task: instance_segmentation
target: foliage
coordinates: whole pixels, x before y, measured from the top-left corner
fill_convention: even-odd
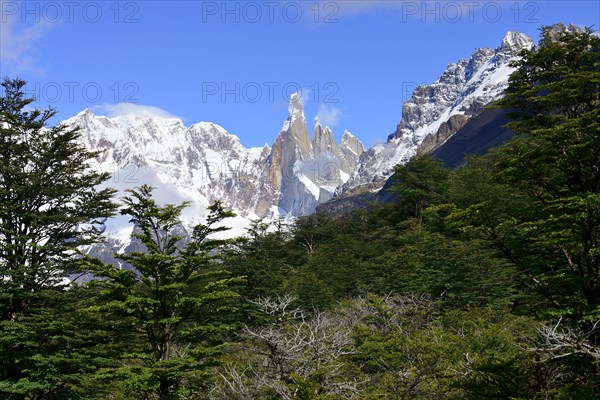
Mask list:
[[[568,313],[577,318],[598,319],[600,302],[600,261],[598,254],[600,235],[600,172],[597,167],[600,162],[600,139],[599,133],[600,110],[600,38],[589,31],[571,33],[563,32],[553,39],[548,30],[544,30],[543,45],[536,51],[525,52],[521,60],[516,63],[517,71],[511,76],[509,90],[499,106],[514,109],[518,119],[509,125],[518,133],[517,138],[495,152],[499,180],[517,188],[531,198],[528,205],[529,215],[515,214],[512,219],[514,234],[528,237],[526,251],[530,257],[526,260],[529,273],[534,277],[536,286],[547,293],[557,293],[552,300],[561,313]]]
[[[410,160],[404,165],[399,165],[395,167],[395,172],[392,178],[395,184],[391,190],[392,192],[397,194],[399,198],[397,202],[395,211],[396,217],[400,220],[405,220],[409,218],[415,218],[420,225],[423,221],[423,213],[426,208],[432,205],[443,203],[447,194],[448,188],[448,181],[449,171],[443,168],[441,161],[435,159],[427,155],[417,155]]]
[[[89,163],[97,154],[86,150],[78,141],[80,129],[59,125],[47,128],[48,121],[57,113],[53,110],[28,109],[34,99],[26,98],[23,89],[25,81],[5,79],[2,84],[5,93],[0,99],[0,355],[0,397],[8,399],[17,398],[30,398],[59,399],[77,396],[77,390],[72,386],[87,372],[90,355],[86,348],[90,346],[90,332],[80,332],[81,322],[70,316],[72,295],[63,291],[69,283],[68,274],[77,270],[80,263],[79,251],[82,247],[99,241],[98,219],[114,214],[115,206],[111,200],[114,190],[97,188],[109,176],[93,170]]]
[[[220,261],[222,249],[235,244],[235,240],[211,238],[214,234],[229,229],[220,223],[235,214],[225,210],[219,202],[210,206],[206,224],[197,224],[187,242],[178,232],[181,228],[179,218],[181,212],[188,204],[158,206],[152,197],[152,188],[144,185],[129,192],[130,196],[123,199],[124,206],[120,213],[132,216],[131,222],[142,232],[132,234],[143,245],[144,251],[118,255],[122,260],[131,264],[136,270],[118,270],[110,266],[97,266],[94,271],[107,280],[93,282],[103,288],[102,296],[106,301],[98,309],[116,318],[123,318],[129,322],[125,339],[134,345],[123,356],[123,367],[111,368],[104,372],[106,379],[119,379],[130,392],[156,393],[161,400],[180,398],[190,395],[190,387],[202,388],[206,377],[205,371],[215,363],[219,345],[234,327],[237,295],[235,288],[241,281],[239,277],[231,277]]]

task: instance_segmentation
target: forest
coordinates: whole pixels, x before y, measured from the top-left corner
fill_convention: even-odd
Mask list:
[[[504,98],[492,106],[511,110],[514,139],[483,157],[470,157],[464,167],[450,171],[429,155],[420,155],[395,168],[393,190],[397,199],[339,216],[316,213],[291,223],[255,221],[244,238],[216,239],[233,213],[218,201],[209,207],[207,219],[183,238],[178,219],[188,204],[157,204],[152,187],[141,185],[118,200],[115,190],[101,186],[110,176],[91,168],[88,161],[99,155],[78,144],[78,129],[62,125],[46,126],[57,111],[31,108],[22,80],[5,78],[0,103],[0,400],[339,399],[596,399],[600,397],[600,37],[589,29],[582,32],[564,32],[532,50],[522,52]],[[130,217],[141,250],[116,256],[135,269],[119,269],[91,257],[82,249],[103,239],[98,227],[103,218],[119,214]],[[65,277],[86,273],[97,278],[85,284],[71,284]]]

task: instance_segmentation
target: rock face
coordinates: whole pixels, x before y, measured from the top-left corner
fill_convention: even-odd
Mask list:
[[[203,122],[185,128],[181,120],[144,115],[108,118],[94,115],[88,109],[65,123],[81,127],[83,145],[102,152],[96,160],[98,169],[111,172],[114,177],[107,183],[119,189],[129,189],[144,183],[155,185],[164,193],[169,193],[169,200],[192,199],[199,206],[203,207],[218,199],[222,200],[232,208],[248,215],[254,212],[265,199],[266,193],[257,192],[255,187],[260,186],[262,167],[265,161],[264,149],[257,148],[247,149],[242,146],[238,138],[216,124]]]
[[[273,205],[280,207],[284,213],[290,213],[296,215],[304,215],[310,212],[311,208],[315,207],[318,196],[311,196],[311,187],[307,187],[308,182],[304,183],[299,178],[299,171],[304,161],[312,159],[313,153],[301,102],[298,94],[293,94],[290,100],[289,111],[290,115],[286,120],[272,147],[271,152],[267,160],[268,167],[266,171],[269,184],[274,190],[272,201]]]
[[[455,169],[464,165],[466,155],[484,155],[489,149],[501,146],[513,137],[514,132],[505,126],[510,120],[507,115],[510,110],[492,108],[485,110],[470,119],[443,143],[433,151],[427,151],[433,156],[441,160],[446,168]],[[339,216],[361,208],[367,208],[372,202],[381,203],[391,202],[397,200],[397,194],[390,190],[395,183],[392,175],[382,185],[375,182],[358,186],[347,191],[318,206],[316,211]],[[464,116],[458,114],[449,120],[457,120],[461,126]],[[423,141],[419,150],[423,149],[426,141]],[[447,127],[450,132],[455,127]],[[447,125],[443,124],[440,129]],[[427,139],[435,136],[431,135]]]
[[[272,147],[270,159],[271,159],[272,165],[276,165],[280,170],[281,174],[284,174],[284,170],[297,161],[303,161],[313,158],[313,152],[311,143],[308,132],[302,105],[297,94],[293,94],[290,101],[289,110],[290,115],[286,120]]]
[[[362,143],[353,135],[349,132],[345,131],[342,138],[341,143],[341,151],[344,157],[348,164],[349,168],[349,172],[354,171],[358,165],[360,160],[360,156],[366,151]]]
[[[298,95],[294,93],[290,100],[289,115],[284,124],[272,147],[270,154],[266,161],[266,181],[273,190],[270,203],[277,206],[280,214],[306,215],[314,212],[317,205],[331,198],[336,188],[348,180],[350,171],[350,163],[356,164],[356,157],[350,155],[350,162],[346,158],[345,153],[340,149],[330,128],[322,126],[316,118],[311,142],[309,138],[307,126],[302,104]]]
[[[337,216],[341,216],[358,209],[368,209],[376,199],[378,187],[374,187],[372,183],[371,185],[362,185],[352,189],[341,195],[336,196],[329,200],[317,206],[317,212]]]
[[[319,119],[315,117],[315,122],[313,130],[312,140],[313,156],[316,158],[323,154],[329,153],[343,160],[343,157],[340,148],[337,143],[334,137],[333,133],[329,127],[323,127],[320,123]]]
[[[466,124],[469,119],[468,117],[462,114],[454,114],[446,122],[442,123],[435,134],[431,134],[425,137],[416,151],[420,154],[424,154],[429,153],[441,146],[447,139],[461,129]]]
[[[341,193],[355,186],[371,182],[383,182],[392,174],[394,165],[407,162],[425,141],[422,151],[438,146],[446,140],[462,125],[470,118],[482,111],[483,107],[500,98],[508,83],[508,77],[514,69],[509,64],[522,49],[532,49],[533,41],[526,35],[511,31],[506,34],[499,47],[494,50],[488,49],[477,49],[470,58],[449,64],[447,68],[433,84],[418,86],[414,91],[411,98],[402,106],[402,117],[394,133],[389,136],[386,144],[378,145],[363,153],[358,166],[347,183],[337,190]]]

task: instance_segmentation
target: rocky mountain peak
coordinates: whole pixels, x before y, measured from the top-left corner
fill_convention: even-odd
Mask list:
[[[280,165],[290,165],[297,161],[312,158],[313,153],[302,104],[300,100],[300,94],[294,92],[290,99],[288,108],[289,114],[283,125],[282,129],[276,139],[271,150],[271,162]]]
[[[266,184],[271,190],[271,203],[277,206],[283,214],[304,215],[309,213],[315,208],[318,201],[320,189],[309,179],[304,179],[302,167],[303,163],[313,158],[313,150],[299,93],[294,93],[290,98],[288,109],[289,115],[285,121],[281,130],[272,146],[270,154],[267,159],[269,166],[266,171]]]
[[[350,131],[345,130],[340,144],[340,149],[348,165],[348,172],[351,173],[354,171],[359,163],[361,155],[366,151],[361,141],[349,132]]]
[[[339,147],[331,130],[328,126],[324,127],[320,124],[318,118],[315,118],[315,123],[312,136],[312,141],[313,155],[317,157],[322,154],[329,153],[335,156],[341,156],[341,153]]]
[[[291,119],[304,119],[304,113],[302,101],[300,93],[296,92],[291,95],[288,107],[288,111]]]
[[[269,155],[271,151],[271,149],[267,142],[265,143],[261,150],[260,155],[260,159],[266,159]]]
[[[529,50],[534,47],[534,43],[530,36],[514,31],[508,31],[505,35],[499,47],[495,49],[494,55],[490,61],[498,65],[503,64],[507,64],[518,56],[519,52],[524,49]]]
[[[465,70],[465,80],[469,81],[473,76],[485,63],[489,61],[491,57],[495,54],[494,50],[487,48],[481,48],[475,50],[469,60]]]
[[[514,31],[508,31],[505,35],[500,46],[497,50],[497,52],[502,52],[507,53],[516,54],[523,49],[530,49],[533,47],[534,43],[531,37],[522,33]]]

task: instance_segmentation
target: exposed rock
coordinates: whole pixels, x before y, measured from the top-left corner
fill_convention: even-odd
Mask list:
[[[347,172],[350,173],[355,170],[359,162],[361,155],[366,151],[361,141],[349,132],[350,131],[345,130],[342,137],[341,144],[341,152],[349,167]]]
[[[504,126],[510,121],[507,116],[509,110],[491,108],[484,111],[468,120],[464,126],[456,131],[451,137],[431,154],[442,161],[447,168],[458,168],[465,164],[465,156],[469,154],[478,155],[483,155],[491,148],[498,147],[505,143],[513,136],[514,132]],[[317,211],[339,216],[368,206],[373,203],[383,203],[392,202],[397,199],[397,194],[390,190],[395,184],[392,175],[384,182],[376,182],[358,186],[347,191],[318,206]]]
[[[264,217],[271,218],[281,214],[297,216],[313,213],[316,205],[331,198],[336,188],[348,179],[351,171],[346,154],[352,165],[356,165],[357,156],[347,149],[363,150],[359,140],[346,135],[344,151],[337,145],[332,130],[316,122],[313,137],[314,149],[310,139],[300,96],[294,93],[290,99],[289,114],[272,146],[248,149],[241,145],[240,140],[220,126],[209,122],[201,122],[186,128],[180,119],[159,117],[148,115],[132,115],[109,118],[95,115],[87,110],[64,122],[81,127],[82,143],[88,148],[103,151],[96,160],[98,170],[114,172],[113,180],[107,184],[122,190],[145,184],[158,187],[157,193],[170,202],[192,201],[193,212],[184,221],[187,227],[192,225],[192,217],[201,218],[208,205],[219,200],[247,220]]]
[[[65,122],[82,127],[82,142],[87,148],[104,151],[96,160],[98,169],[114,173],[108,184],[122,190],[147,183],[160,188],[155,192],[162,196],[161,203],[192,200],[192,210],[183,217],[183,226],[188,227],[202,217],[207,205],[218,199],[239,214],[244,222],[261,217],[284,215],[302,216],[312,213],[318,205],[331,199],[334,193],[341,195],[328,204],[350,204],[347,194],[358,194],[367,198],[389,178],[395,165],[404,163],[419,151],[428,152],[437,148],[436,153],[461,143],[461,149],[478,151],[488,146],[473,139],[475,147],[453,138],[469,126],[469,121],[479,115],[490,115],[484,106],[500,98],[508,83],[508,78],[513,69],[510,64],[522,49],[531,49],[534,43],[526,35],[508,31],[498,49],[477,49],[470,58],[451,63],[434,83],[417,87],[410,100],[403,105],[401,119],[387,143],[375,146],[367,151],[358,139],[346,131],[338,146],[332,131],[317,120],[310,138],[300,97],[297,93],[290,98],[289,115],[272,146],[248,149],[241,145],[239,139],[218,125],[204,122],[187,127],[179,119],[142,115],[134,115],[110,118],[95,115],[87,110]],[[559,31],[577,28],[558,25],[546,29],[545,40],[555,40]],[[107,221],[107,233],[125,236],[118,225]],[[505,138],[504,133],[497,131],[499,140]],[[495,143],[495,138],[488,136],[488,142]]]
[[[422,154],[429,153],[437,148],[445,142],[450,136],[454,134],[466,124],[469,118],[462,114],[456,114],[452,116],[445,122],[441,124],[437,132],[429,135],[422,141],[417,150],[417,154]]]
[[[319,157],[320,155],[325,153],[329,153],[337,157],[342,157],[342,155],[339,147],[330,128],[328,127],[323,127],[320,123],[318,118],[315,118],[315,121],[312,138],[312,144],[313,154],[315,158]]]
[[[359,155],[365,149],[358,139],[352,137],[348,132],[345,136],[345,145],[340,148],[330,128],[322,126],[316,118],[311,142],[308,138],[306,121],[300,100],[297,95],[293,95],[290,102],[289,116],[273,145],[270,155],[267,160],[269,166],[266,170],[267,181],[274,190],[271,204],[276,204],[282,214],[301,215],[307,215],[314,212],[317,205],[331,199],[337,187],[347,181],[352,170],[351,165],[356,165]]]
[[[371,183],[369,184],[361,185],[354,188],[341,195],[333,197],[333,198],[317,206],[316,211],[336,216],[340,216],[346,214],[355,210],[368,208],[372,202],[376,200],[376,194],[381,188],[381,183]]]

